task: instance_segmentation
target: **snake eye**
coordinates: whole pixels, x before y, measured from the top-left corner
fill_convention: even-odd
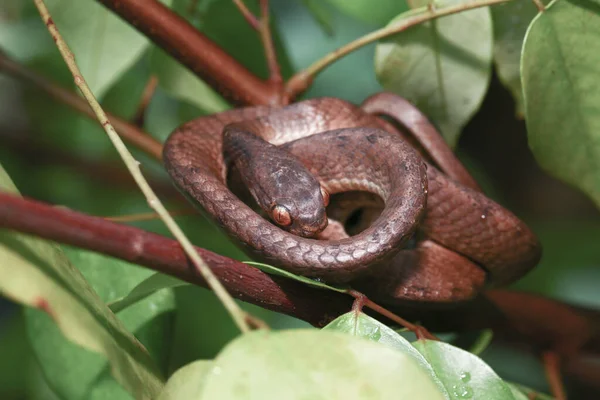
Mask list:
[[[321,185],[320,189],[323,200],[324,205],[326,208],[329,204],[330,200],[330,196],[327,190],[322,186]]]
[[[290,213],[288,209],[281,205],[275,205],[272,210],[272,217],[276,223],[282,226],[288,226],[292,224],[292,218]]]

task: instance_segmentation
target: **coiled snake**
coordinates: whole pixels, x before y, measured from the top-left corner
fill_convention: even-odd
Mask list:
[[[166,141],[163,152],[166,169],[179,189],[196,203],[234,239],[255,257],[295,273],[332,282],[351,282],[374,298],[388,302],[414,301],[440,303],[465,300],[472,297],[485,285],[503,285],[516,280],[537,264],[542,253],[537,238],[524,223],[511,213],[482,194],[474,181],[454,156],[429,121],[412,105],[397,95],[383,93],[366,100],[361,107],[333,98],[310,99],[281,108],[261,106],[231,110],[193,120],[176,129]],[[227,187],[228,173],[236,169],[235,180],[251,184],[250,192],[272,222],[257,213]],[[344,229],[358,210],[367,210],[359,220],[360,232],[350,237]],[[374,114],[386,115],[405,129],[401,129]],[[231,159],[236,168],[227,168]],[[417,243],[410,247],[411,238]],[[415,148],[423,150],[423,157]]]

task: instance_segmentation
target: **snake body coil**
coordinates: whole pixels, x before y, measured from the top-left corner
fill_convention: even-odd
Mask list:
[[[411,300],[434,302],[465,300],[475,295],[485,283],[503,284],[516,280],[536,264],[540,256],[540,247],[534,235],[519,219],[479,192],[474,183],[464,186],[427,163],[394,127],[360,108],[338,99],[322,98],[304,101],[282,108],[255,107],[232,110],[194,120],[182,126],[171,134],[164,147],[164,159],[167,170],[180,190],[197,202],[208,215],[256,257],[300,275],[322,278],[334,282],[350,282],[366,290],[372,297],[391,302]],[[227,186],[227,167],[223,155],[223,131],[232,123],[239,129],[249,132],[285,149],[294,155],[313,173],[330,194],[352,191],[369,192],[383,199],[384,207],[380,214],[368,228],[350,238],[334,220],[318,239],[300,237],[285,231],[263,218],[233,194]],[[415,249],[401,249],[417,229],[420,236]],[[369,103],[373,112],[387,113],[374,101]],[[459,163],[452,158],[448,165],[459,165],[456,171],[464,171]],[[446,157],[454,157],[445,147]]]

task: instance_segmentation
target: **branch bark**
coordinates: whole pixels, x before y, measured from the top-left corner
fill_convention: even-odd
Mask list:
[[[134,27],[215,89],[229,101],[237,105],[277,105],[282,104],[283,99],[278,87],[262,80],[257,77],[184,19],[156,0],[97,0]]]
[[[102,218],[90,216],[70,210],[51,206],[43,203],[0,192],[0,227],[12,229],[62,243],[97,252],[147,267],[206,288],[207,284],[188,259],[177,241],[133,227],[108,221]],[[297,317],[317,326],[322,326],[351,308],[352,298],[338,293],[310,288],[291,280],[269,275],[255,268],[235,260],[216,254],[204,249],[196,248],[201,257],[231,294],[237,298],[274,311]]]
[[[535,351],[551,350],[568,359],[576,358],[583,352],[600,355],[600,312],[572,306],[532,294],[502,290],[493,290],[468,303],[448,306],[448,308],[435,310],[412,305],[389,308],[393,312],[406,318],[420,321],[422,325],[435,332],[472,330],[492,328],[497,336],[512,343],[526,344]],[[0,192],[0,228],[7,228],[115,257],[176,277],[196,285],[207,287],[206,283],[189,261],[178,243],[171,239],[133,227]],[[318,327],[323,326],[341,314],[351,309],[353,299],[345,294],[313,288],[292,280],[267,274],[241,262],[195,247],[202,258],[232,295],[241,300],[304,320]]]
[[[34,85],[56,100],[63,103],[91,119],[96,120],[95,115],[88,103],[81,97],[74,92],[61,87],[31,70],[0,52],[0,71],[3,71],[19,79]],[[134,145],[142,151],[159,160],[162,158],[162,144],[157,140],[136,126],[112,114],[106,113],[109,119],[122,138],[129,143]]]

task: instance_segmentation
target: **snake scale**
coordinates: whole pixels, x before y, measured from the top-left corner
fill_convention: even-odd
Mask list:
[[[374,298],[387,302],[407,302],[446,303],[470,299],[485,286],[500,286],[515,281],[536,265],[541,256],[541,245],[530,229],[514,215],[484,195],[424,115],[403,98],[382,92],[366,100],[360,107],[336,98],[309,99],[281,108],[261,106],[236,109],[198,118],[177,128],[165,143],[163,156],[166,168],[178,188],[250,254],[259,259],[297,274],[337,283],[350,282]],[[257,183],[249,191],[267,216],[261,215],[228,187],[231,170],[237,170],[238,181],[251,182],[255,173]],[[345,230],[348,220],[361,208],[371,211],[363,215],[363,227],[352,235]]]

